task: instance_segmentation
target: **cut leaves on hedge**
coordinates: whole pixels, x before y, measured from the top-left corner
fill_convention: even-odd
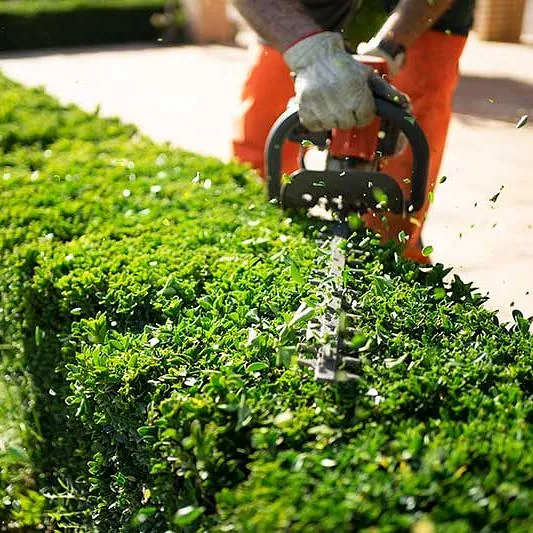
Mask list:
[[[346,340],[361,359],[360,380],[331,386],[313,381],[312,373],[294,364],[307,322],[322,308],[320,286],[313,283],[328,256],[315,245],[313,221],[284,212],[266,202],[263,187],[249,170],[152,143],[129,126],[64,106],[37,90],[25,89],[1,77],[0,140],[1,187],[0,236],[0,401],[0,522],[3,528],[76,528],[89,531],[265,532],[282,531],[411,531],[418,524],[435,531],[529,531],[533,525],[531,513],[533,348],[528,320],[516,311],[513,324],[503,325],[481,306],[485,298],[441,266],[423,268],[400,259],[395,247],[381,247],[376,237],[359,232],[345,246],[355,267],[347,277]]]

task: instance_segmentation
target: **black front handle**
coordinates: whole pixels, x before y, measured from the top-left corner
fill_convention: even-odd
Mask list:
[[[282,150],[284,143],[288,140],[290,135],[300,124],[298,110],[287,109],[276,121],[272,127],[267,138],[265,149],[265,158],[266,166],[265,171],[268,184],[268,193],[271,200],[279,200],[281,193],[282,171],[281,172],[282,156]]]
[[[423,207],[426,195],[429,166],[429,147],[424,133],[412,115],[406,110],[382,98],[375,98],[377,116],[393,125],[405,135],[412,149],[413,159],[411,179],[412,190],[410,202],[405,207],[405,211],[417,212]],[[281,154],[284,142],[287,141],[292,131],[300,125],[298,110],[289,109],[280,116],[271,129],[267,139],[265,156],[266,164],[266,174],[268,182],[268,192],[270,198],[279,200],[281,192]]]

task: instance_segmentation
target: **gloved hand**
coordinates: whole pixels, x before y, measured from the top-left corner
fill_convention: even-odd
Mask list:
[[[380,40],[375,37],[367,42],[362,42],[357,46],[357,55],[365,55],[383,58],[387,62],[388,70],[388,74],[390,78],[394,78],[400,71],[404,64],[405,58],[404,54],[399,55],[395,58],[394,58],[379,46]]]
[[[337,128],[349,129],[368,125],[375,118],[375,105],[373,96],[368,84],[372,69],[358,62],[345,50],[343,40],[340,34],[332,32],[322,32],[301,40],[288,49],[284,55],[285,62],[295,74],[295,89],[301,122],[309,131],[322,131]]]

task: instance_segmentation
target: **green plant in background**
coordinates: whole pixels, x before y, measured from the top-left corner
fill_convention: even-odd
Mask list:
[[[153,24],[164,17],[164,9],[167,4],[165,0],[8,0],[0,0],[0,26],[1,30],[0,51],[8,50],[132,42],[156,41],[160,36],[160,29]],[[173,34],[177,42],[183,41],[185,37],[183,28],[185,22],[178,8],[176,15],[176,27]]]
[[[126,10],[141,6],[144,7],[149,6],[158,9],[164,5],[166,0],[0,0],[0,11],[4,13],[33,14],[49,11],[57,12],[60,11],[72,11],[78,9],[89,8],[112,9],[121,9]]]
[[[372,2],[364,1],[357,12],[347,23],[344,30],[345,39],[356,49],[358,44],[370,40],[378,31],[386,20],[387,14],[382,2]]]
[[[321,309],[320,285],[310,283],[326,259],[315,243],[313,221],[267,204],[262,186],[248,170],[152,143],[132,127],[61,105],[38,90],[27,90],[1,77],[2,103],[0,107],[0,345],[2,352],[0,387],[0,522],[4,528],[52,527],[58,530],[176,532],[367,531],[529,531],[533,525],[531,513],[533,350],[528,321],[516,311],[513,324],[501,325],[494,314],[482,309],[483,297],[440,265],[424,269],[400,259],[395,247],[381,247],[374,236],[356,232],[345,246],[357,268],[346,277],[349,306],[345,339],[361,357],[360,381],[323,385],[294,363],[307,321]]]

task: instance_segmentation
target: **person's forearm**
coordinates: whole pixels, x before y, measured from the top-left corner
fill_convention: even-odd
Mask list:
[[[320,26],[316,24],[299,0],[232,0],[235,6],[254,30],[272,46],[283,52],[294,42],[308,35],[321,30]]]
[[[423,33],[435,23],[456,0],[400,0],[396,8],[387,21],[378,33],[378,38],[386,38],[391,39],[401,44],[407,48]]]

